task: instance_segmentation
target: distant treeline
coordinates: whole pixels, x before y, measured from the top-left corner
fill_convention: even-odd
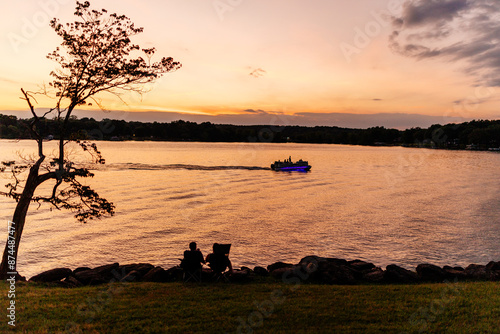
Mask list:
[[[231,142],[267,142],[280,143],[285,142],[308,143],[346,144],[357,145],[396,145],[458,149],[484,149],[500,147],[500,120],[493,121],[479,120],[459,124],[433,125],[427,129],[413,128],[405,130],[389,129],[382,127],[374,127],[366,129],[354,129],[335,127],[318,126],[314,127],[296,126],[273,126],[269,125],[247,126],[216,124],[205,122],[200,124],[181,120],[168,123],[147,123],[105,119],[100,121],[90,118],[77,119],[73,117],[70,121],[70,127],[75,136],[81,139],[104,140],[141,140],[174,141]],[[15,116],[0,115],[0,138],[9,139],[27,139],[31,138],[29,129],[30,119],[19,119]],[[41,130],[48,139],[57,139],[57,122],[46,118],[41,125]]]

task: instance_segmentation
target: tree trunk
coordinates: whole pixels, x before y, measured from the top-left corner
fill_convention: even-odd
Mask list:
[[[15,209],[12,221],[13,235],[8,234],[7,240],[4,251],[1,264],[0,265],[0,279],[4,280],[13,274],[8,275],[7,273],[17,272],[17,256],[23,230],[27,213],[36,188],[37,188],[39,184],[38,177],[39,167],[44,158],[41,158],[37,163],[30,168],[30,171],[23,191]],[[13,237],[15,241],[13,245],[14,248],[9,248],[9,239],[12,240],[9,236]],[[9,261],[14,260],[14,266],[9,265]]]

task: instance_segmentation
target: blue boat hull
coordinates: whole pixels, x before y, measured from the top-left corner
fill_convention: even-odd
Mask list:
[[[311,168],[311,166],[293,166],[289,167],[279,167],[273,168],[273,170],[278,171],[299,171],[306,172],[310,170]]]
[[[275,163],[271,164],[271,169],[277,171],[300,171],[305,172],[310,171],[311,167],[308,163],[308,162],[301,159],[299,161],[295,162],[292,161],[291,157],[287,159],[286,158],[283,162],[279,160],[274,162]]]

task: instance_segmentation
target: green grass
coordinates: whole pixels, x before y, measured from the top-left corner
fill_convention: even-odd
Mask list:
[[[404,285],[376,285],[338,286],[299,284],[291,285],[265,280],[259,283],[244,284],[118,283],[100,286],[69,289],[21,283],[16,285],[16,332],[37,333],[236,333],[425,333],[500,333],[500,283],[492,282]],[[9,332],[6,315],[8,285],[3,283],[2,308],[4,314],[1,318],[0,332]]]

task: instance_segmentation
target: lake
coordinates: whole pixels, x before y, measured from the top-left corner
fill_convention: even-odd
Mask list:
[[[96,266],[116,262],[123,264],[145,262],[168,268],[177,264],[189,242],[196,240],[204,255],[208,254],[214,242],[232,244],[230,258],[235,266],[265,266],[276,261],[295,262],[308,255],[367,260],[383,267],[393,263],[410,269],[423,262],[445,265],[485,264],[491,260],[500,261],[500,154],[488,152],[450,151],[394,147],[372,147],[308,144],[160,142],[97,142],[108,164],[96,168],[94,178],[87,181],[103,196],[116,204],[116,216],[83,224],[76,222],[70,213],[33,205],[28,215],[19,254],[18,269],[21,274],[30,277],[42,271],[58,267]],[[0,140],[0,160],[18,159],[16,151],[25,155],[36,150],[35,142]],[[290,157],[294,160],[307,159],[313,168],[310,172],[275,172],[269,169],[270,163]],[[4,222],[0,243],[4,247],[8,221],[12,216],[15,203],[10,199],[0,197],[0,221]],[[54,150],[56,142],[49,142],[47,152]],[[6,183],[5,175],[0,181]]]

